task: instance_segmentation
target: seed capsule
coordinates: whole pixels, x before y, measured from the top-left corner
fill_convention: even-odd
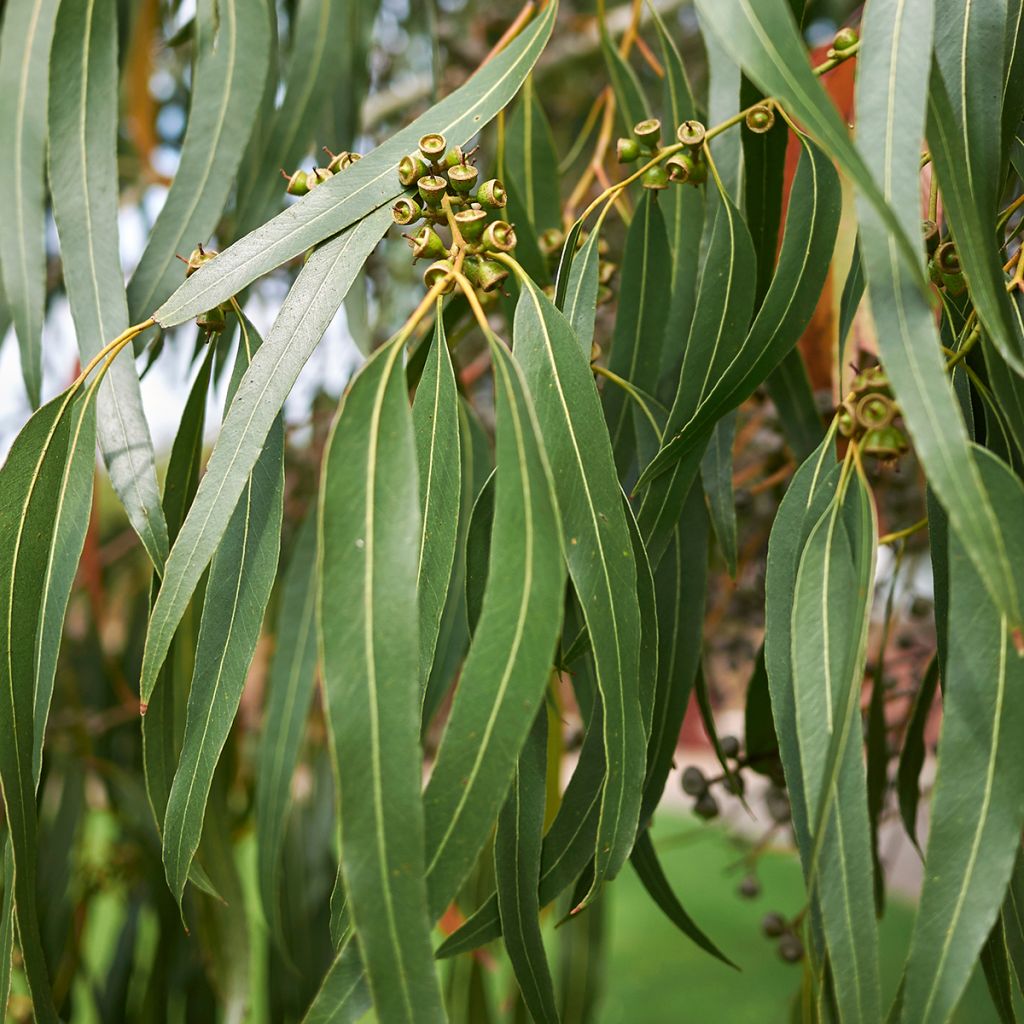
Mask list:
[[[713,795],[709,792],[703,792],[697,799],[694,806],[694,812],[700,817],[705,820],[710,820],[718,816],[719,810],[717,801]]]
[[[330,158],[327,168],[332,174],[345,169],[350,166],[352,154],[347,151],[342,151],[336,154],[326,147],[322,147],[324,151]]]
[[[894,420],[896,413],[895,405],[885,396],[880,394],[870,394],[862,397],[858,402],[856,408],[856,417],[860,424],[869,430],[888,426]]]
[[[679,142],[691,147],[698,147],[704,143],[706,136],[706,127],[700,122],[692,119],[682,123],[677,129],[677,138]]]
[[[950,242],[946,242],[939,246],[936,251],[935,256],[937,263],[944,274],[955,274],[961,272],[961,263],[954,243]]]
[[[665,168],[658,163],[644,171],[640,182],[645,189],[654,190],[661,190],[667,188],[669,183],[669,175]]]
[[[466,260],[467,275],[483,292],[488,293],[493,292],[508,278],[509,272],[502,264],[490,259],[479,257],[472,257]]]
[[[626,138],[618,138],[616,145],[616,151],[618,162],[624,164],[636,161],[640,155],[640,146],[636,139]]]
[[[497,220],[487,225],[483,233],[483,243],[485,248],[501,252],[512,252],[515,248],[517,239],[512,225],[502,220]]]
[[[684,769],[681,780],[681,785],[684,792],[692,796],[698,797],[707,791],[708,787],[706,778],[702,770],[697,765],[689,765]]]
[[[446,294],[453,291],[456,283],[454,277],[449,276],[455,271],[452,263],[445,258],[434,262],[427,267],[423,275],[423,281],[427,288],[432,289],[436,284],[448,278],[442,292]]]
[[[939,243],[940,237],[939,228],[935,221],[927,219],[922,221],[922,236],[924,240],[928,254],[933,255]]]
[[[548,228],[541,233],[538,239],[538,246],[545,255],[550,256],[559,253],[563,246],[565,241],[563,233],[558,228]]]
[[[753,899],[760,895],[761,891],[761,887],[757,878],[753,875],[747,875],[741,881],[737,889],[738,894],[745,899]]]
[[[694,163],[693,158],[687,153],[676,153],[665,162],[665,167],[671,181],[678,184],[686,183],[689,179]]]
[[[447,193],[448,184],[445,178],[435,175],[427,175],[420,178],[417,183],[419,193],[428,207],[436,208],[440,206],[443,196]]]
[[[413,197],[403,197],[396,201],[392,209],[392,213],[394,222],[400,225],[407,225],[413,223],[421,218],[423,213],[421,206]]]
[[[751,109],[747,114],[745,119],[746,125],[750,131],[759,134],[767,133],[775,125],[775,116],[773,108],[765,103]]]
[[[307,175],[307,183],[310,190],[316,186],[324,182],[333,176],[332,172],[325,168],[314,167]]]
[[[216,257],[219,253],[215,250],[204,248],[202,244],[198,244],[196,248],[191,252],[186,262],[186,278],[192,275],[201,266]]]
[[[425,224],[417,233],[409,239],[415,259],[427,258],[434,259],[447,256],[447,250],[442,239],[433,228]]]
[[[469,243],[479,240],[487,223],[488,215],[480,208],[469,208],[456,213],[454,219],[464,240]]]
[[[656,148],[660,140],[661,134],[661,123],[659,119],[655,118],[649,118],[635,124],[633,128],[633,134],[637,141],[643,146],[650,148]]]
[[[864,452],[882,459],[896,459],[907,450],[908,444],[904,434],[892,424],[884,427],[867,431],[861,443],[861,447]]]
[[[444,156],[447,149],[447,144],[443,135],[439,133],[428,133],[421,137],[418,144],[419,151],[426,160],[432,162],[437,162]]]
[[[196,323],[199,328],[206,330],[211,333],[217,333],[223,331],[226,325],[226,321],[224,312],[221,305],[207,311],[196,318]]]
[[[796,963],[802,960],[804,955],[804,949],[803,944],[799,937],[790,931],[781,936],[778,945],[779,956],[788,963]]]
[[[287,180],[286,193],[291,195],[302,196],[308,193],[309,189],[306,172],[300,169],[290,175],[282,169],[281,174]]]
[[[770,912],[762,918],[762,930],[765,935],[769,937],[779,937],[786,931],[786,922],[782,915],[776,912]]]
[[[476,194],[477,200],[484,205],[497,209],[504,208],[507,203],[507,194],[503,184],[497,179],[489,179],[481,184]]]
[[[707,182],[708,172],[708,166],[706,162],[698,157],[694,159],[693,164],[688,181],[689,185],[698,186]]]
[[[720,738],[720,745],[722,753],[725,757],[733,759],[738,757],[741,748],[738,738],[732,735],[727,735]]]
[[[401,185],[408,187],[414,184],[422,177],[429,174],[429,166],[422,158],[419,153],[405,155],[398,164],[398,174]]]
[[[461,194],[468,194],[476,185],[479,174],[478,169],[474,166],[469,164],[457,163],[448,170],[448,178],[454,190]]]
[[[452,167],[457,164],[466,163],[466,158],[461,147],[457,146],[448,150],[441,162],[442,167]]]

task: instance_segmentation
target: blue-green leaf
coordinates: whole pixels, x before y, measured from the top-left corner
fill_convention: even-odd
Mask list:
[[[192,94],[186,132],[175,176],[128,287],[128,304],[134,320],[145,318],[172,293],[181,279],[181,266],[176,256],[189,254],[198,242],[206,242],[217,226],[257,116],[269,63],[270,37],[270,8],[264,0],[198,0],[193,26],[193,61]],[[211,301],[193,315],[217,304]]]

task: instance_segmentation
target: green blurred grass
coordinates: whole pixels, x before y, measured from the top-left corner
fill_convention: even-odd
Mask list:
[[[785,964],[777,955],[774,942],[761,934],[760,922],[765,912],[778,911],[789,917],[799,911],[805,898],[799,864],[793,855],[775,850],[760,856],[757,871],[763,894],[747,901],[735,893],[744,869],[734,866],[746,849],[721,828],[700,825],[680,815],[662,813],[653,830],[654,841],[662,863],[684,907],[719,947],[743,969],[737,972],[708,956],[676,930],[652,902],[630,869],[607,888],[606,985],[600,1024],[785,1024],[790,1020],[791,1002],[801,982],[801,968]],[[884,995],[888,1006],[897,986],[910,940],[914,911],[912,905],[890,898],[880,929]],[[954,1020],[959,1024],[998,1024],[980,972],[975,975]]]

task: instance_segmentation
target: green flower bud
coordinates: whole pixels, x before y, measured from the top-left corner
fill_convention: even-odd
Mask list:
[[[392,208],[392,213],[394,222],[400,225],[408,225],[420,219],[423,213],[421,206],[413,197],[400,197],[396,202]]]
[[[428,258],[436,259],[447,255],[447,249],[442,239],[433,228],[425,224],[417,233],[409,239],[413,251],[414,259]]]
[[[832,48],[837,56],[842,56],[847,54],[859,41],[859,37],[857,31],[851,27],[846,27],[839,30],[834,38]]]
[[[706,127],[700,122],[692,119],[682,123],[677,129],[677,138],[679,142],[691,147],[699,147],[704,143],[706,136]]]
[[[654,190],[661,190],[668,187],[669,179],[669,175],[665,168],[659,164],[657,164],[648,168],[643,174],[641,180],[641,184],[645,189]]]
[[[306,172],[300,169],[290,175],[281,168],[281,174],[288,183],[286,187],[286,193],[291,195],[302,196],[308,193],[309,189]]]
[[[631,163],[637,160],[640,155],[640,145],[635,139],[625,138],[618,138],[616,146],[617,159],[619,163]]]
[[[657,148],[661,135],[661,121],[656,118],[648,118],[634,125],[632,130],[635,138],[642,146],[653,149]]]
[[[751,131],[758,134],[768,133],[775,124],[775,112],[769,104],[760,104],[749,111],[746,116],[745,121],[747,128]]]
[[[447,149],[447,144],[444,136],[439,133],[428,133],[421,137],[418,144],[418,148],[424,159],[432,163],[435,163],[443,158]]]
[[[430,264],[423,273],[423,282],[429,290],[447,277],[448,279],[442,293],[449,293],[455,288],[455,278],[449,276],[454,270],[452,263],[446,259],[440,259]]]
[[[489,179],[481,184],[475,198],[484,205],[497,209],[504,208],[507,203],[507,193],[502,183],[497,179]]]
[[[473,165],[461,163],[457,163],[448,170],[448,178],[452,187],[458,194],[469,194],[475,186],[479,175],[478,169]]]
[[[483,233],[483,245],[488,249],[501,252],[510,252],[514,250],[517,241],[514,229],[512,225],[502,220],[498,220],[488,224]]]
[[[429,174],[429,166],[422,158],[419,153],[405,155],[398,164],[398,174],[400,182],[403,186],[408,187],[414,184],[422,177]]]
[[[440,207],[443,196],[447,193],[448,183],[445,178],[435,175],[425,175],[418,180],[417,184],[419,192],[427,206],[435,208]]]

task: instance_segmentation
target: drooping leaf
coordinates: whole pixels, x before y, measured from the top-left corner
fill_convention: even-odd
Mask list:
[[[401,360],[401,335],[376,352],[352,383],[340,407],[325,454],[320,504],[318,627],[325,704],[339,796],[342,862],[347,900],[377,1012],[386,1019],[413,1021],[442,1019],[441,1000],[430,949],[424,857],[423,803],[420,795],[418,622],[415,575],[420,514],[414,437]]]
[[[559,1019],[539,921],[540,906],[538,896],[545,800],[547,747],[546,709],[542,709],[521,753],[510,793],[499,817],[494,849],[496,888],[504,941],[520,991],[534,1021],[540,1024],[557,1024]]]
[[[118,249],[117,144],[118,89],[117,66],[117,5],[109,0],[61,3],[53,45],[49,116],[52,144],[49,148],[49,181],[61,251],[64,282],[73,316],[80,358],[83,365],[128,327],[128,311]],[[157,484],[153,446],[143,409],[131,347],[115,359],[101,384],[96,404],[100,445],[112,484],[159,575],[168,552],[168,538]]]
[[[359,34],[348,22],[373,5],[369,3],[348,4],[340,0],[305,0],[294,7],[291,42],[284,78],[283,98],[276,109],[271,107],[244,176],[240,180],[234,236],[238,237],[257,227],[284,205],[284,191],[279,169],[285,167],[290,173],[316,142],[340,149],[350,143],[350,138],[316,137],[325,110],[336,93],[352,97],[359,94],[358,83],[363,76],[355,73],[349,62],[359,44]]]
[[[648,828],[644,828],[639,835],[630,860],[645,889],[657,905],[680,931],[706,952],[727,965],[740,969],[706,935],[686,911],[673,890],[657,856]]]
[[[412,411],[419,472],[421,528],[417,566],[417,588],[420,622],[419,634],[422,680],[424,691],[433,664],[438,635],[456,551],[461,491],[461,467],[458,394],[439,302],[431,350],[417,389]]]
[[[268,676],[266,701],[255,789],[255,809],[260,896],[264,915],[276,942],[284,944],[281,916],[280,874],[293,775],[298,759],[315,684],[317,658],[315,624],[316,588],[316,524],[314,514],[309,514],[300,528],[290,562],[283,578],[275,632],[276,642]]]
[[[151,614],[140,681],[141,700],[148,702],[174,632],[205,569],[216,550],[279,411],[293,383],[340,306],[358,270],[391,222],[390,211],[381,209],[321,248],[306,262],[266,338],[240,382],[194,502],[169,556],[164,581]]]
[[[519,751],[525,742],[548,681],[561,621],[564,578],[561,537],[550,473],[519,366],[496,339],[489,340],[496,377],[497,426],[494,513],[486,587],[480,615],[424,799],[427,868],[428,906],[432,919],[438,918],[455,896],[472,867],[506,796]]]
[[[210,565],[197,644],[180,758],[170,789],[163,828],[163,859],[170,888],[179,903],[200,841],[214,771],[233,722],[257,642],[278,563],[284,490],[283,429],[279,421],[271,429],[267,443],[255,464]],[[255,331],[242,317],[239,350],[229,389],[229,401],[237,392],[239,383],[261,341]]]
[[[1024,332],[1005,287],[1002,260],[991,235],[1001,180],[1001,141],[998,133],[982,126],[1000,120],[1003,82],[1002,62],[991,58],[1002,47],[1006,26],[1006,4],[1000,0],[985,4],[966,4],[958,0],[937,0],[935,52],[928,89],[927,137],[942,196],[944,214],[956,244],[956,251],[970,284],[970,295],[988,337],[1017,374],[1024,372]],[[964,70],[970,63],[970,76]]]
[[[872,204],[859,204],[861,249],[881,356],[916,451],[934,491],[999,608],[1015,623],[1024,622],[1019,586],[1006,556],[1006,501],[1016,501],[1023,493],[1019,480],[1007,472],[995,491],[984,485],[970,452],[965,424],[947,377],[931,306],[917,286],[916,273],[923,265],[923,248],[919,243],[914,251],[915,271],[910,268],[888,220],[882,220]],[[932,25],[931,3],[896,4],[895,0],[884,0],[870,9],[866,18],[856,101],[861,130],[857,141],[876,180],[883,183],[884,196],[900,220],[905,237],[918,231],[920,137],[923,127],[929,67],[929,35]]]
[[[4,580],[0,595],[0,729],[8,740],[0,746],[0,778],[13,858],[16,919],[24,967],[37,1018],[48,1023],[57,1021],[40,934],[36,888],[37,826],[33,762],[34,740],[36,649],[42,599],[39,581],[46,573],[53,538],[49,528],[59,508],[60,489],[68,457],[71,415],[85,399],[80,390],[59,395],[34,413],[17,437],[0,472],[0,578]]]
[[[144,319],[169,297],[181,280],[181,267],[176,255],[187,256],[198,243],[206,243],[218,224],[254,124],[269,64],[270,33],[268,5],[262,0],[198,0],[193,27],[193,65],[191,99],[186,131],[175,176],[128,287],[128,304],[133,320]],[[211,301],[191,316],[218,304]]]
[[[164,328],[180,323],[227,299],[261,275],[316,244],[352,226],[402,193],[396,169],[401,157],[415,149],[417,141],[426,132],[442,133],[450,145],[464,144],[507,104],[518,90],[548,40],[557,12],[557,3],[550,3],[532,24],[504,50],[461,87],[343,173],[330,178],[293,205],[222,252],[217,259],[191,276],[159,310],[156,319]]]
[[[626,240],[614,333],[608,361],[608,369],[641,390],[651,394],[656,390],[660,374],[667,310],[665,299],[671,284],[671,256],[663,216],[652,192],[646,191],[630,225]],[[607,381],[603,402],[616,463],[620,476],[626,474],[636,457],[638,445],[649,427],[635,420],[631,401],[624,389]]]
[[[0,263],[6,300],[17,335],[24,382],[31,406],[39,406],[42,377],[41,342],[46,293],[45,212],[45,168],[50,54],[59,0],[13,0],[5,5],[0,43],[0,146],[6,157],[0,162],[0,190],[8,200],[8,226],[0,235]]]
[[[924,732],[938,687],[939,678],[938,659],[932,658],[916,692],[903,741],[897,772],[897,787],[900,812],[904,827],[911,841],[920,849],[917,834],[917,812],[920,794],[919,781],[926,754]]]
[[[735,578],[737,570],[737,531],[735,501],[733,489],[733,448],[736,426],[736,414],[732,411],[716,424],[701,461],[701,476],[711,521],[719,547],[730,576]]]
[[[808,64],[806,50],[787,0],[696,0],[703,25],[710,28],[744,71],[765,93],[779,99],[788,111],[796,116],[818,143],[832,155],[856,184],[891,234],[912,277],[917,272],[916,282],[923,297],[924,277],[917,258],[917,229],[909,233],[873,177],[864,158],[850,141],[847,129]],[[919,45],[920,54],[927,58],[928,45]],[[858,106],[858,120],[863,125],[863,114]],[[858,79],[861,83],[867,77],[862,71]],[[864,44],[861,53],[868,53],[868,46]]]
[[[632,847],[638,820],[645,747],[639,695],[640,617],[637,594],[638,574],[608,438],[589,366],[565,318],[532,282],[526,281],[517,307],[514,336],[515,352],[526,379],[551,464],[569,569],[590,637],[603,713],[603,739],[608,773],[602,798],[594,886],[618,873]]]
[[[1024,724],[1024,661],[1016,654],[1008,618],[997,609],[955,532],[949,532],[949,644],[943,688],[943,721],[938,754],[938,772],[931,805],[931,824],[925,856],[926,871],[907,967],[902,1020],[926,1023],[948,1020],[962,995],[974,963],[996,919],[1016,859],[1024,813],[1019,797],[1024,780],[1013,740]],[[975,447],[972,453],[982,478],[999,486],[1003,471],[993,455]],[[1010,554],[1017,566],[1024,555],[1019,539]],[[1024,514],[1024,501],[1017,501],[1017,518]]]
[[[811,529],[799,558],[791,617],[793,702],[810,833],[813,840],[811,858],[802,858],[808,885],[822,907],[822,924],[838,1002],[846,1020],[877,1021],[881,1017],[877,926],[873,913],[873,873],[864,766],[862,757],[859,700],[863,678],[876,543],[873,507],[859,475],[853,475]]]

